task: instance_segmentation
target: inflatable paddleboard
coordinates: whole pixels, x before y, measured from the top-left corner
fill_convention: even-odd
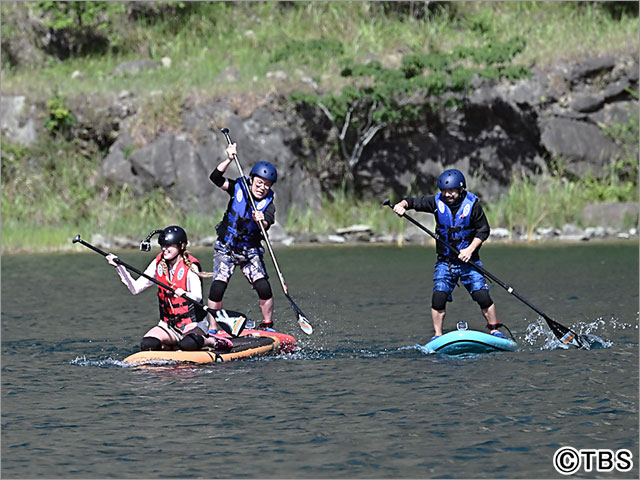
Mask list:
[[[296,338],[286,334],[261,330],[243,330],[241,337],[231,337],[225,333],[220,335],[229,339],[234,345],[230,351],[216,350],[183,351],[179,350],[173,351],[141,351],[126,357],[123,362],[133,364],[145,364],[169,361],[200,364],[226,362],[246,358],[258,357],[274,353],[282,352],[286,353],[295,350]]]
[[[513,340],[501,338],[486,333],[473,330],[455,330],[447,333],[435,339],[428,342],[424,347],[431,353],[436,353],[450,355],[488,353],[499,351],[516,351],[517,345]]]

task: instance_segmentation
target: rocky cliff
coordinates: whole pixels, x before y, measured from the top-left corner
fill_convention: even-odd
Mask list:
[[[446,168],[459,168],[468,176],[470,187],[487,200],[497,197],[508,185],[514,171],[533,176],[546,172],[554,161],[563,163],[566,174],[579,176],[591,171],[597,176],[621,154],[621,146],[605,133],[608,127],[638,120],[638,59],[632,56],[607,56],[535,70],[530,78],[514,82],[477,80],[467,94],[451,94],[446,98],[410,98],[413,103],[424,107],[419,119],[381,130],[366,148],[355,174],[355,191],[363,197],[379,198],[392,192],[399,197],[407,193],[431,191],[440,172]],[[246,171],[258,159],[275,163],[279,172],[277,211],[285,214],[290,206],[318,209],[322,191],[334,189],[340,182],[339,169],[331,170],[338,161],[336,141],[322,113],[307,106],[292,104],[286,95],[270,94],[258,99],[246,95],[222,98],[190,97],[176,107],[175,119],[151,119],[144,105],[167,102],[167,92],[151,92],[147,98],[139,98],[124,90],[117,95],[78,96],[67,100],[76,120],[71,135],[106,152],[100,167],[101,181],[118,186],[127,185],[138,193],[162,186],[181,208],[203,212],[226,205],[227,199],[216,192],[207,177],[223,157],[226,141],[219,131],[222,126],[229,128]],[[41,127],[46,112],[43,100],[14,96],[1,97],[3,138],[28,145],[36,141],[38,136],[48,134]],[[222,75],[220,82],[233,80]]]

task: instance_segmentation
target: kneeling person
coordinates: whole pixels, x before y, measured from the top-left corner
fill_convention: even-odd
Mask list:
[[[201,267],[199,261],[186,250],[188,242],[186,232],[180,226],[170,226],[162,230],[154,230],[142,243],[141,248],[148,250],[149,241],[154,234],[159,234],[158,242],[162,250],[147,267],[144,274],[172,287],[176,294],[158,286],[158,298],[160,317],[158,324],[150,329],[143,337],[140,344],[141,350],[174,350],[181,347],[181,342],[188,331],[197,327],[199,322],[207,319],[204,310],[195,306],[184,298],[185,295],[197,302],[202,299],[202,286],[200,276]],[[113,253],[106,256],[107,262],[116,268],[121,280],[132,294],[136,295],[155,284],[144,276],[134,279],[125,267],[115,261],[116,257]],[[213,347],[220,343],[228,343],[223,339],[213,338],[208,341]]]

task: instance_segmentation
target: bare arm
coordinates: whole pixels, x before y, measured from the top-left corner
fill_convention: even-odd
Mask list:
[[[483,242],[483,240],[477,237],[472,240],[471,244],[461,250],[460,251],[458,257],[460,260],[466,263],[470,260],[473,253]]]
[[[237,152],[237,145],[233,143],[229,144],[226,150],[227,158],[221,162],[211,174],[210,179],[213,183],[224,191],[228,191],[230,184],[228,180],[223,177],[224,173],[234,159],[233,157]]]

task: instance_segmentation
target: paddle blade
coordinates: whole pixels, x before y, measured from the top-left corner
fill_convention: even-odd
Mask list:
[[[298,312],[298,324],[303,331],[305,333],[309,335],[313,334],[313,328],[306,318]]]
[[[577,348],[586,349],[590,349],[590,345],[589,342],[584,340],[583,336],[577,334],[570,329],[548,318],[545,318],[548,324],[552,331],[559,340],[564,344],[573,346]]]
[[[247,317],[238,312],[221,309],[216,312],[215,319],[219,327],[233,337],[237,337],[244,329],[247,321]]]

